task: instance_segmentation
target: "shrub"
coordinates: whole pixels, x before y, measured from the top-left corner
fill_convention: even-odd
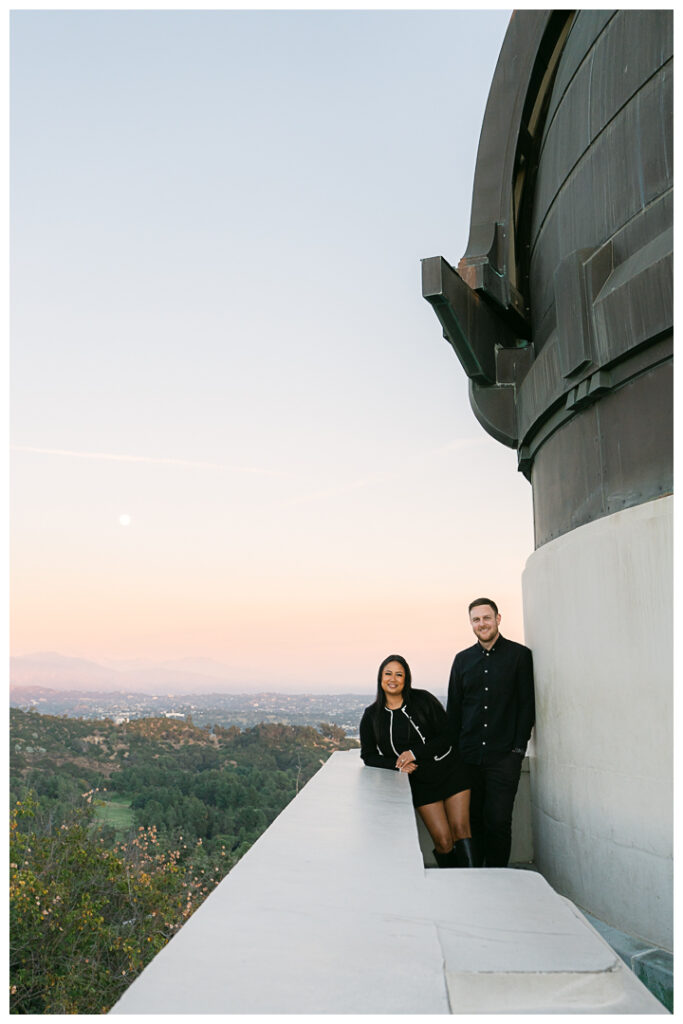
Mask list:
[[[50,835],[30,828],[38,809],[33,794],[12,808],[10,827],[10,976],[11,1012],[40,1014],[105,1013],[220,880],[221,869],[199,870],[191,863],[181,864],[179,850],[160,851],[155,829],[139,828],[137,836],[124,846],[106,849],[102,835],[90,825],[87,807],[83,807]]]

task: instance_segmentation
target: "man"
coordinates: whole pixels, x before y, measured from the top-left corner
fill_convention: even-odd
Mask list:
[[[510,856],[512,811],[522,765],[535,717],[532,653],[527,647],[502,637],[498,629],[501,619],[497,605],[490,598],[478,598],[469,605],[469,617],[477,642],[456,655],[450,674],[447,708],[454,739],[471,774],[471,818],[472,834],[476,841],[478,866],[506,867]]]

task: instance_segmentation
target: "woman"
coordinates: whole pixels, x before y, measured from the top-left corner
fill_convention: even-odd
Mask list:
[[[429,692],[412,688],[410,667],[401,655],[390,655],[381,663],[378,673],[377,697],[374,703],[365,709],[360,725],[361,757],[367,766],[386,768],[408,773],[413,803],[425,824],[435,845],[434,853],[439,867],[474,867],[474,858],[469,819],[470,790],[465,768],[459,759],[448,737],[448,720],[442,704]]]

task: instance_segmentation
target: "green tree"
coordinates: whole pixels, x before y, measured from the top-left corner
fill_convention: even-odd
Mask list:
[[[104,1013],[213,888],[229,865],[211,868],[200,848],[201,867],[190,861],[183,867],[179,850],[161,851],[155,829],[141,829],[126,847],[106,848],[103,837],[91,827],[89,808],[81,808],[70,821],[51,833],[34,828],[39,810],[32,795],[12,809],[10,828],[10,976],[11,1012],[40,1014]]]

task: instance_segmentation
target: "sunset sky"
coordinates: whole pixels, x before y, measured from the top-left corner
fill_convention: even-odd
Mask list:
[[[17,11],[11,18],[11,412],[11,654],[51,651],[96,660],[211,658],[226,665],[226,677],[247,687],[365,692],[374,689],[377,665],[390,651],[405,654],[417,685],[443,692],[454,651],[472,642],[465,609],[470,598],[488,593],[501,604],[503,632],[522,641],[521,572],[533,548],[531,487],[516,469],[516,453],[495,443],[473,419],[464,374],[420,290],[420,258],[441,254],[456,264],[467,244],[473,171],[482,115],[510,11]]]

